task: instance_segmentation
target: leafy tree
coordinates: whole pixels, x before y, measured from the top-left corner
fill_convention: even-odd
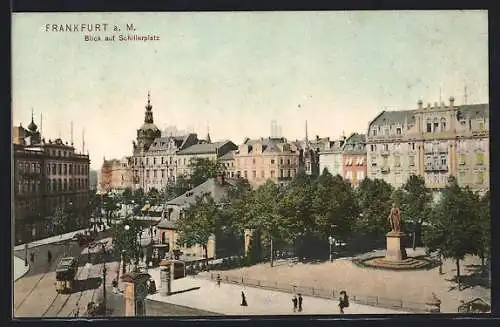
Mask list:
[[[163,195],[154,187],[150,189],[147,195],[147,202],[148,200],[151,205],[156,205],[162,201]]]
[[[441,255],[445,258],[451,258],[456,261],[458,290],[461,286],[460,281],[460,261],[468,254],[474,253],[477,245],[474,234],[478,231],[473,227],[475,222],[478,218],[477,210],[475,208],[479,200],[478,196],[467,187],[462,189],[457,183],[456,179],[453,176],[449,178],[448,186],[443,190],[441,199],[433,211],[430,221],[430,229],[428,233],[424,234],[424,240],[430,251],[439,250]]]
[[[393,189],[391,185],[384,181],[379,179],[372,180],[370,179],[364,179],[360,184],[357,191],[359,208],[361,212],[357,220],[356,227],[357,234],[362,237],[367,237],[373,240],[381,241],[389,230],[387,218],[390,212],[392,203],[392,195]]]
[[[204,250],[206,260],[208,260],[208,251],[207,246],[210,239],[221,226],[221,220],[220,207],[209,194],[197,198],[195,203],[189,206],[179,218],[176,223],[179,234],[179,241],[181,244],[185,244],[189,247],[198,244],[202,246]]]
[[[325,239],[334,233],[336,238],[346,239],[350,234],[354,228],[353,224],[359,216],[359,210],[355,194],[351,186],[338,175],[334,177],[325,169],[322,174],[318,178],[315,184],[313,200],[312,204],[315,223],[318,231],[322,234]]]
[[[140,246],[138,242],[138,236],[141,231],[141,227],[138,221],[126,217],[123,223],[113,225],[112,230],[112,235],[113,249],[114,253],[118,256],[122,255],[124,262],[129,263],[131,262],[131,259],[135,259],[139,258],[141,251]],[[124,227],[127,225],[129,226],[128,230]]]
[[[58,234],[66,232],[69,226],[70,222],[70,217],[67,211],[60,207],[56,207],[54,211],[52,218],[52,222],[54,226],[57,235]]]
[[[179,196],[180,196],[186,192],[191,189],[191,187],[189,181],[187,177],[183,175],[181,175],[176,178],[176,181],[174,185],[167,185],[166,190],[165,188],[166,197],[167,201],[171,200]]]
[[[139,188],[133,192],[132,196],[132,200],[133,200],[135,204],[141,205],[145,203],[145,194],[143,189],[141,188]]]
[[[188,166],[191,172],[189,180],[190,188],[193,188],[205,182],[207,179],[216,177],[219,173],[224,173],[225,169],[224,165],[218,161],[205,158],[192,158]]]
[[[422,229],[422,224],[427,221],[430,214],[432,202],[432,194],[425,184],[425,180],[422,176],[412,175],[402,187],[401,210],[405,221],[411,220],[414,224],[415,229],[413,234],[414,236],[413,245],[414,249],[416,245],[417,233],[419,234]],[[420,234],[417,238],[421,238]]]
[[[269,180],[254,191],[249,199],[246,207],[248,220],[244,221],[244,227],[250,229],[256,230],[257,234],[261,236],[262,241],[269,245],[271,249],[271,266],[273,266],[273,242],[276,240],[285,239],[289,239],[290,231],[289,220],[284,220],[283,217],[280,213],[280,209],[278,201],[276,201],[280,195],[280,189],[277,184]]]
[[[125,188],[123,193],[122,194],[122,198],[124,202],[128,204],[132,202],[133,196],[131,188]]]
[[[477,231],[474,237],[477,243],[476,248],[476,254],[478,254],[481,259],[482,266],[483,270],[485,266],[485,259],[491,259],[491,216],[490,193],[488,190],[480,199],[478,203],[474,207],[477,212],[477,218],[475,225],[470,227]]]

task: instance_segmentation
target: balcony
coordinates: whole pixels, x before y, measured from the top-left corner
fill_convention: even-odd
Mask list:
[[[427,165],[424,170],[426,172],[447,172],[448,170],[448,165]]]

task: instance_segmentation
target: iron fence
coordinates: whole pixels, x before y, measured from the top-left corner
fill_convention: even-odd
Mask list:
[[[276,291],[284,292],[294,294],[300,293],[305,296],[309,296],[327,299],[337,299],[340,295],[340,290],[319,288],[310,286],[289,284],[272,281],[260,280],[230,275],[221,276],[223,282],[242,285]],[[423,313],[427,312],[425,303],[376,296],[360,295],[349,294],[350,301],[359,304],[395,310],[404,312],[419,313]],[[209,276],[203,276],[208,279],[215,280],[217,275],[211,272]]]

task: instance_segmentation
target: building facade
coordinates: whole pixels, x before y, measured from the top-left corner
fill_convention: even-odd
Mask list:
[[[342,176],[351,183],[352,186],[357,187],[367,176],[367,166],[366,137],[364,134],[352,133],[345,141],[342,147],[342,161],[343,166],[342,169],[343,173]]]
[[[131,165],[131,157],[124,157],[120,160],[116,159],[107,160],[104,158],[100,173],[101,173],[100,186],[100,190],[105,192],[109,192],[113,190],[123,190],[127,188],[132,189],[133,183],[133,179]]]
[[[53,216],[57,208],[65,210],[69,217],[68,229],[85,226],[88,220],[89,174],[89,167],[90,161],[88,155],[78,154],[73,146],[63,142],[60,138],[46,142],[41,136],[33,119],[26,130],[21,130],[22,126],[15,126],[13,133],[18,135],[17,144],[13,144],[13,193],[14,197],[13,206],[13,214],[16,243],[33,239],[37,239],[51,235],[54,229]]]
[[[184,149],[180,150],[176,153],[177,163],[178,161],[177,171],[177,175],[189,176],[191,172],[189,164],[192,160],[201,159],[208,159],[214,161],[218,160],[229,152],[234,151],[239,148],[233,142],[229,141],[214,142],[212,143],[208,137],[208,141],[197,144],[192,145]]]
[[[328,147],[326,147],[321,151],[319,153],[319,171],[321,175],[325,169],[334,176],[339,175],[343,177],[342,151],[345,140],[345,137],[341,137],[339,140],[331,141],[329,142]]]
[[[395,187],[401,187],[412,174],[423,176],[428,187],[434,189],[440,189],[446,186],[448,178],[451,174],[456,177],[459,184],[481,192],[489,188],[489,104],[456,105],[452,96],[448,105],[444,103],[424,106],[420,100],[416,110],[384,111],[377,116],[369,125],[367,145],[368,157],[368,177],[383,179]]]
[[[251,186],[257,187],[269,180],[282,184],[288,182],[296,175],[299,168],[299,149],[294,145],[289,143],[283,138],[272,138],[268,137],[254,140],[246,139],[244,143],[239,145],[238,149],[234,154],[236,177],[242,177],[248,180]]]
[[[232,150],[227,153],[219,158],[219,162],[224,166],[225,170],[225,174],[226,178],[236,178],[235,161],[235,152],[238,150]]]

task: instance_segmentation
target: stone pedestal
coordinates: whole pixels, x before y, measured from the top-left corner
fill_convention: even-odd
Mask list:
[[[160,263],[161,268],[160,271],[160,283],[161,281],[160,290],[160,294],[163,296],[169,296],[171,293],[171,288],[172,274],[171,263],[167,260],[162,260]]]
[[[401,232],[392,232],[392,231],[386,234],[387,246],[386,254],[385,259],[389,261],[401,261],[407,259],[407,254],[404,246],[402,243],[402,238],[406,235]]]
[[[145,309],[145,305],[144,301],[147,296],[147,281],[151,278],[149,274],[146,273],[134,272],[122,274],[121,278],[124,283],[125,314],[125,316],[143,316],[146,314]]]

